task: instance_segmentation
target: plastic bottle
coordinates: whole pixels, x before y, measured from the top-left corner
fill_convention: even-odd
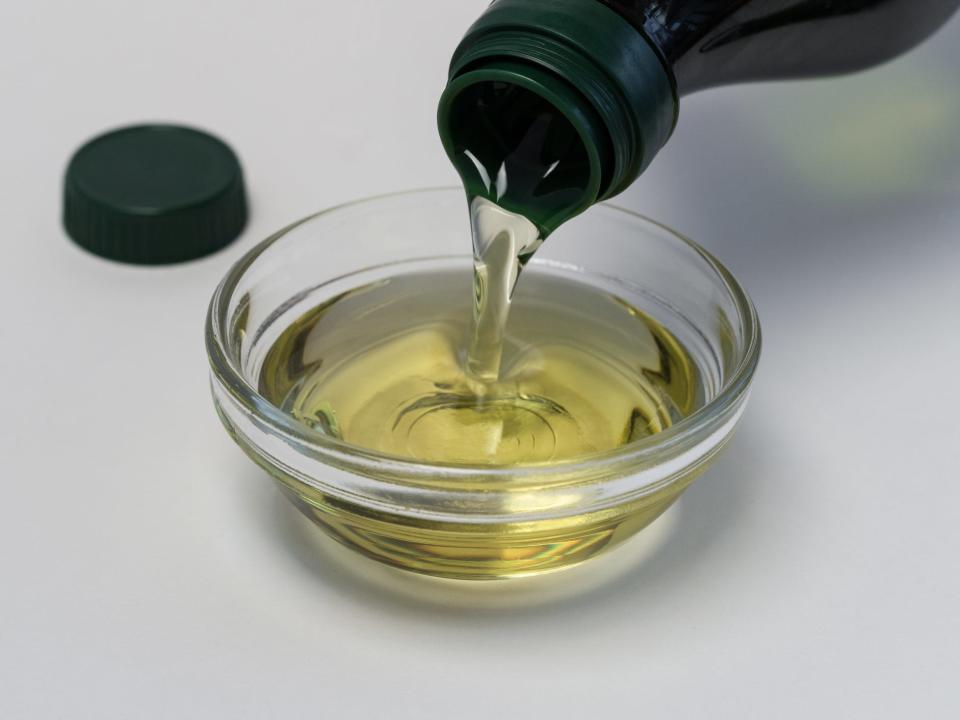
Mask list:
[[[960,4],[960,0],[496,0],[466,33],[454,54],[438,114],[440,135],[471,196],[482,195],[535,221],[543,235],[596,202],[623,192],[647,167],[672,134],[683,96],[698,89],[751,80],[821,76],[860,70],[884,62],[916,46],[946,22]]]

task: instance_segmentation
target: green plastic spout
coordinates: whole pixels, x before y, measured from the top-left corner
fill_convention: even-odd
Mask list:
[[[475,182],[465,170],[461,149],[464,119],[453,112],[458,97],[474,84],[493,81],[517,85],[540,96],[569,121],[583,142],[588,161],[581,200],[562,208],[530,208],[535,220],[547,233],[591,205],[624,191],[646,168],[669,137],[676,122],[678,103],[673,76],[642,32],[597,0],[496,0],[469,30],[453,55],[447,86],[439,102],[438,127],[445,149],[466,183]]]

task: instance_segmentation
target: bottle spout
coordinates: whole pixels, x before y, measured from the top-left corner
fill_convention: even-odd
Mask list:
[[[569,219],[596,203],[609,186],[612,157],[609,136],[601,119],[576,89],[562,78],[539,67],[510,60],[497,59],[453,78],[441,96],[438,112],[438,126],[443,146],[458,172],[470,197],[483,197],[511,211],[523,214],[536,224],[544,236]]]
[[[643,33],[598,0],[497,0],[469,30],[453,55],[447,86],[441,98],[438,113],[439,132],[445,148],[471,194],[482,195],[516,212],[530,212],[519,203],[534,199],[543,206],[533,209],[535,222],[547,233],[594,203],[620,193],[640,175],[669,137],[676,122],[678,102],[673,74]]]

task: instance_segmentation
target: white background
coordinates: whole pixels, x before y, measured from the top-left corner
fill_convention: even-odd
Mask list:
[[[741,433],[725,456],[645,538],[639,563],[617,577],[610,563],[560,582],[537,604],[517,590],[461,592],[384,575],[327,547],[232,444],[215,417],[208,394],[202,327],[207,299],[230,264],[266,234],[308,213],[357,196],[456,181],[435,134],[434,111],[450,52],[486,0],[253,2],[5,1],[0,9],[0,308],[0,481],[0,718],[256,718],[957,717],[960,509],[960,20],[904,60],[850,79],[718,89],[684,99],[678,131],[649,172],[619,200],[694,237],[725,261],[753,295],[764,323],[766,350]],[[86,254],[68,241],[59,224],[60,181],[69,154],[84,140],[107,127],[144,120],[180,121],[212,129],[233,144],[245,163],[253,220],[237,244],[205,260],[164,269],[120,266]]]

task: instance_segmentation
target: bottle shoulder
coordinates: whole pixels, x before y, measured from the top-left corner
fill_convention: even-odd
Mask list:
[[[719,85],[756,80],[824,76],[861,70],[883,63],[915,47],[942,26],[960,6],[960,0],[597,0],[625,18],[655,45],[666,63],[672,68],[680,93]]]

